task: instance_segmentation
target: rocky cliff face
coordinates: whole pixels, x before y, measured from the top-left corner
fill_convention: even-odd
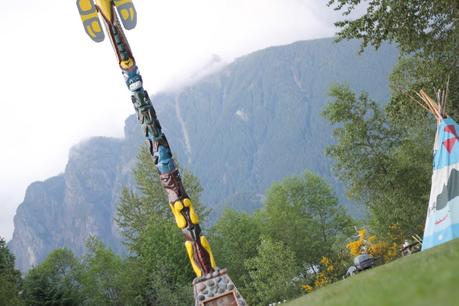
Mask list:
[[[301,174],[306,168],[326,177],[341,195],[343,188],[336,180],[331,170],[332,162],[324,156],[324,148],[331,143],[331,126],[319,115],[329,99],[326,94],[331,83],[346,82],[355,90],[367,90],[374,99],[383,101],[387,98],[388,76],[396,60],[398,54],[395,48],[386,46],[377,52],[368,51],[362,56],[357,55],[359,43],[354,41],[334,44],[330,38],[296,43],[290,45],[265,49],[241,58],[219,71],[192,85],[175,92],[162,93],[152,98],[165,132],[180,163],[198,176],[204,188],[203,202],[214,209],[212,220],[216,220],[224,204],[251,212],[261,205],[262,195],[272,182],[289,175]],[[135,117],[131,116],[126,120],[125,139],[93,138],[73,148],[64,174],[30,185],[15,217],[15,229],[10,246],[16,257],[18,267],[23,271],[44,259],[52,249],[65,246],[80,254],[84,252],[84,241],[91,235],[95,235],[120,253],[122,249],[116,227],[113,221],[120,191],[123,185],[133,186],[131,171],[136,161],[136,154],[142,142],[142,136]]]

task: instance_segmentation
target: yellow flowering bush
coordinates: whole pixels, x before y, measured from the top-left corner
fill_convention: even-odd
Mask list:
[[[391,225],[389,228],[389,232],[393,242],[392,243],[386,242],[388,241],[379,240],[377,236],[373,235],[367,237],[367,233],[365,229],[360,229],[358,232],[358,239],[347,244],[346,247],[349,251],[352,256],[357,256],[365,252],[375,257],[380,257],[386,262],[390,261],[399,256],[399,243],[396,243],[400,241],[399,232],[399,225]]]
[[[335,270],[335,268],[332,262],[329,258],[324,256],[321,260],[320,262],[321,268],[319,273],[317,273],[315,279],[313,283],[313,286],[308,284],[303,285],[303,289],[308,293],[312,292],[315,289],[326,286],[334,281],[335,277],[333,273]]]
[[[307,284],[305,284],[304,286],[303,284],[303,289],[308,293],[310,293],[314,290],[313,287]]]

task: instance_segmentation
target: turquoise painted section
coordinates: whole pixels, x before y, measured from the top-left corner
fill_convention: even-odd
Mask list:
[[[175,170],[176,168],[175,164],[172,158],[171,150],[161,145],[158,149],[158,152],[155,152],[154,156],[158,158],[157,164],[157,168],[160,173],[160,174],[164,174],[169,173]]]
[[[431,248],[454,239],[459,238],[459,224],[455,224],[453,225],[448,227],[440,231],[433,233],[435,234],[427,237],[424,237],[423,242],[422,249],[423,251]]]

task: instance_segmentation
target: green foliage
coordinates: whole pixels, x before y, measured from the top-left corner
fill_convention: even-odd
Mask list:
[[[295,255],[297,266],[303,266],[308,268],[319,263],[323,256],[331,257],[333,253],[333,246],[341,239],[348,237],[352,231],[352,220],[338,203],[338,199],[328,184],[321,178],[310,172],[306,172],[303,177],[289,177],[278,183],[274,183],[268,191],[264,208],[260,212],[259,216],[263,225],[263,233],[277,241],[282,241]]]
[[[328,184],[321,178],[307,171],[304,176],[287,178],[268,189],[264,207],[252,215],[227,209],[211,231],[212,244],[219,264],[228,268],[231,276],[250,305],[266,304],[289,298],[297,294],[302,286],[294,283],[293,278],[300,282],[313,266],[318,266],[324,255],[337,260],[343,258],[338,249],[343,247],[344,240],[351,235],[353,222],[338,203],[338,199]]]
[[[365,1],[357,0],[330,0],[327,5],[335,6],[335,10],[342,10],[346,19],[335,24],[341,28],[338,39],[349,39],[356,38],[362,40],[362,49],[371,44],[377,48],[385,41],[394,42],[401,48],[401,57],[391,76],[391,99],[385,110],[379,107],[364,94],[357,98],[347,87],[336,86],[330,91],[336,101],[325,110],[325,116],[333,123],[342,126],[335,130],[336,145],[330,147],[328,152],[337,162],[336,167],[339,171],[341,179],[348,184],[350,196],[365,203],[370,209],[373,226],[380,235],[385,233],[392,224],[400,227],[402,235],[406,237],[412,234],[421,233],[428,201],[431,175],[431,152],[435,130],[433,118],[413,101],[416,97],[415,92],[424,89],[434,98],[437,89],[444,88],[449,80],[449,102],[447,113],[455,119],[459,116],[459,28],[459,3],[455,0],[428,1],[424,0],[415,1],[377,0],[366,3],[366,12],[353,19],[349,18],[351,12],[358,11]]]
[[[142,243],[139,239],[140,234],[147,230],[148,224],[152,223],[157,218],[173,220],[166,194],[161,184],[159,175],[150,154],[143,146],[138,156],[137,166],[134,170],[134,175],[136,182],[136,190],[132,190],[124,189],[117,209],[116,222],[125,238],[124,242],[134,253]],[[200,216],[202,222],[208,214],[208,210],[204,208],[200,201],[200,196],[202,192],[202,188],[197,178],[191,174],[188,170],[181,170],[183,183],[188,194],[196,210]]]
[[[138,164],[134,171],[137,187],[136,191],[124,189],[118,208],[116,221],[125,239],[124,241],[132,254],[127,263],[131,266],[126,277],[132,279],[135,286],[130,287],[135,293],[137,303],[152,305],[181,305],[192,303],[192,292],[190,283],[194,276],[185,251],[183,236],[175,224],[166,195],[162,187],[157,170],[148,151],[143,148],[138,157]],[[200,202],[201,187],[198,180],[189,171],[181,170],[184,185],[190,198],[202,221],[208,213],[202,206]]]
[[[434,1],[424,0],[409,1],[387,0],[374,0],[369,2],[360,0],[328,0],[328,6],[335,6],[335,10],[344,10],[343,15],[348,19],[335,23],[342,30],[338,34],[341,39],[359,38],[363,40],[363,48],[370,44],[379,47],[385,40],[397,43],[405,54],[418,52],[424,57],[436,57],[442,61],[447,62],[457,63],[457,53],[459,45],[458,35],[459,27],[458,23],[459,17],[459,3],[455,0],[438,0]],[[367,3],[366,13],[353,20],[348,18],[349,13],[359,7],[363,2]]]
[[[109,249],[105,247],[101,241],[92,236],[87,242],[87,247],[88,251],[82,259],[83,270],[82,277],[82,294],[84,297],[84,304],[96,306],[101,305],[133,305],[135,300],[135,296],[130,287],[130,284],[126,276],[127,272],[127,264],[118,256]]]
[[[176,226],[172,219],[167,219],[157,218],[148,224],[146,229],[139,237],[142,242],[137,250],[135,260],[141,265],[143,269],[142,273],[145,280],[143,287],[144,292],[143,296],[145,304],[166,305],[177,305],[192,304],[191,280],[195,277],[185,251],[184,246],[183,236]]]
[[[358,99],[352,91],[346,86],[333,86],[330,93],[336,100],[325,109],[323,114],[332,123],[341,126],[334,130],[334,135],[337,140],[336,144],[328,148],[327,153],[337,161],[335,167],[340,178],[348,184],[350,197],[365,204],[369,209],[374,227],[379,236],[385,237],[389,227],[395,224],[399,226],[404,237],[409,237],[414,234],[421,234],[423,227],[430,183],[431,169],[431,162],[430,151],[425,149],[431,147],[427,137],[417,129],[402,129],[393,126],[382,108],[376,103],[370,100],[366,94],[362,94]]]
[[[283,243],[274,241],[268,237],[263,237],[257,249],[257,256],[246,260],[244,265],[248,271],[249,277],[247,286],[251,289],[251,294],[247,297],[249,305],[266,305],[270,303],[282,301],[293,296],[298,293],[299,289],[298,285],[294,283],[294,279],[299,270],[296,262],[294,253]]]
[[[82,284],[81,280],[82,276],[81,264],[75,257],[71,251],[67,249],[57,249],[50,254],[43,263],[31,269],[27,274],[24,281],[23,297],[27,305],[81,305],[83,300],[81,289]]]
[[[4,239],[0,237],[0,301],[7,305],[20,305],[22,304],[19,298],[19,293],[21,289],[22,283],[21,275],[19,271],[15,269],[14,263],[15,261],[14,255],[10,252]]]
[[[412,1],[378,0],[369,2],[366,8],[366,13],[357,18],[344,20],[335,24],[342,29],[338,34],[340,39],[362,39],[362,49],[370,44],[378,48],[384,41],[396,42],[402,52],[402,57],[391,77],[391,85],[393,94],[388,111],[392,118],[403,118],[409,121],[410,116],[416,121],[419,110],[412,111],[415,105],[407,95],[424,87],[432,96],[436,96],[434,90],[443,88],[449,80],[449,115],[458,119],[459,113],[459,5],[456,0],[442,0],[434,1],[422,0]],[[329,0],[329,6],[335,6],[335,10],[344,10],[343,15],[348,16],[350,12],[356,10],[363,1],[359,0]],[[403,125],[403,119],[395,122]],[[421,128],[427,126],[421,124]]]
[[[244,279],[248,274],[244,261],[249,258],[254,258],[257,254],[257,247],[260,243],[261,225],[257,218],[253,215],[237,211],[230,209],[226,209],[218,222],[212,228],[210,232],[210,239],[212,242],[212,248],[220,266],[226,267],[234,282],[242,285]]]

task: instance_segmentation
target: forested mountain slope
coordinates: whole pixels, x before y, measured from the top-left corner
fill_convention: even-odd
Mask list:
[[[324,148],[332,142],[331,126],[319,115],[329,100],[327,94],[329,86],[336,82],[346,82],[356,91],[367,90],[372,98],[383,102],[388,96],[388,76],[397,59],[398,51],[393,46],[384,46],[376,52],[370,51],[358,56],[359,42],[352,41],[335,44],[332,39],[320,39],[265,49],[240,58],[215,73],[179,90],[157,94],[153,99],[160,120],[174,152],[182,167],[188,168],[199,178],[204,189],[203,202],[213,209],[211,219],[215,220],[225,203],[239,209],[251,211],[258,207],[264,191],[272,182],[308,169],[326,178],[343,198],[343,188],[331,172],[332,162],[324,156]],[[120,253],[122,249],[116,227],[113,221],[120,191],[123,185],[133,186],[131,171],[136,161],[136,154],[143,140],[140,129],[133,115],[126,120],[125,138],[119,139],[97,137],[76,146],[71,151],[68,164],[63,174],[29,186],[24,201],[18,209],[15,218],[15,229],[10,246],[16,257],[18,267],[23,271],[42,260],[54,248],[66,246],[79,255],[84,251],[84,242],[90,234],[97,236]],[[144,72],[146,85],[148,89],[148,73]],[[125,103],[131,103],[127,95]]]

